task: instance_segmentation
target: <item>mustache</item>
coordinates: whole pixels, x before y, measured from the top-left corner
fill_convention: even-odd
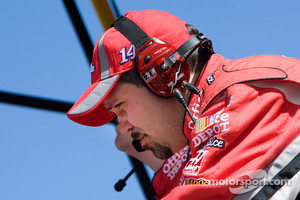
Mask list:
[[[143,135],[139,132],[133,132],[132,131],[131,136],[133,139],[133,140],[137,140],[142,137],[140,136]]]

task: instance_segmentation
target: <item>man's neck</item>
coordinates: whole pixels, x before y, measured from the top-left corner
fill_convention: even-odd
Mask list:
[[[195,85],[196,82],[201,72],[201,71],[199,72],[191,72],[190,75],[189,82],[190,84]],[[187,90],[186,89],[183,93],[184,96],[186,101],[188,101],[191,95],[191,94],[192,93]]]

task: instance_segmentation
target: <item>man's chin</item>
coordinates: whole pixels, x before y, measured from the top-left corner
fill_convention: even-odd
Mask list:
[[[160,159],[165,160],[171,157],[172,157],[173,154],[171,150],[166,148],[167,149],[157,149],[153,148],[155,149],[148,149],[151,150],[156,158]],[[145,149],[147,149],[146,147]]]

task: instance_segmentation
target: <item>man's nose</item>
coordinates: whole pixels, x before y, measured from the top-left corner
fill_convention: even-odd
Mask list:
[[[120,121],[119,126],[120,126],[120,130],[121,134],[126,135],[131,134],[133,129],[133,125],[126,120],[127,121]]]
[[[132,132],[132,130],[134,126],[128,121],[126,116],[124,115],[117,115],[119,121],[119,125],[121,134],[128,135],[126,134],[131,134]]]

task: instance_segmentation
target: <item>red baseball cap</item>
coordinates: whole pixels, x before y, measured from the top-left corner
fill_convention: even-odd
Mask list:
[[[91,65],[91,84],[88,88],[68,112],[67,114],[68,118],[77,123],[89,126],[101,126],[111,121],[116,116],[109,113],[103,105],[103,101],[117,82],[121,75],[121,74],[134,68],[135,49],[129,40],[113,27],[102,34],[95,46],[93,52],[93,59]],[[186,23],[177,17],[167,12],[152,10],[146,10],[142,11],[129,11],[123,16],[125,16],[137,24],[149,37],[153,37],[170,44],[177,48],[181,46],[185,42],[193,36],[188,33],[185,23]]]

